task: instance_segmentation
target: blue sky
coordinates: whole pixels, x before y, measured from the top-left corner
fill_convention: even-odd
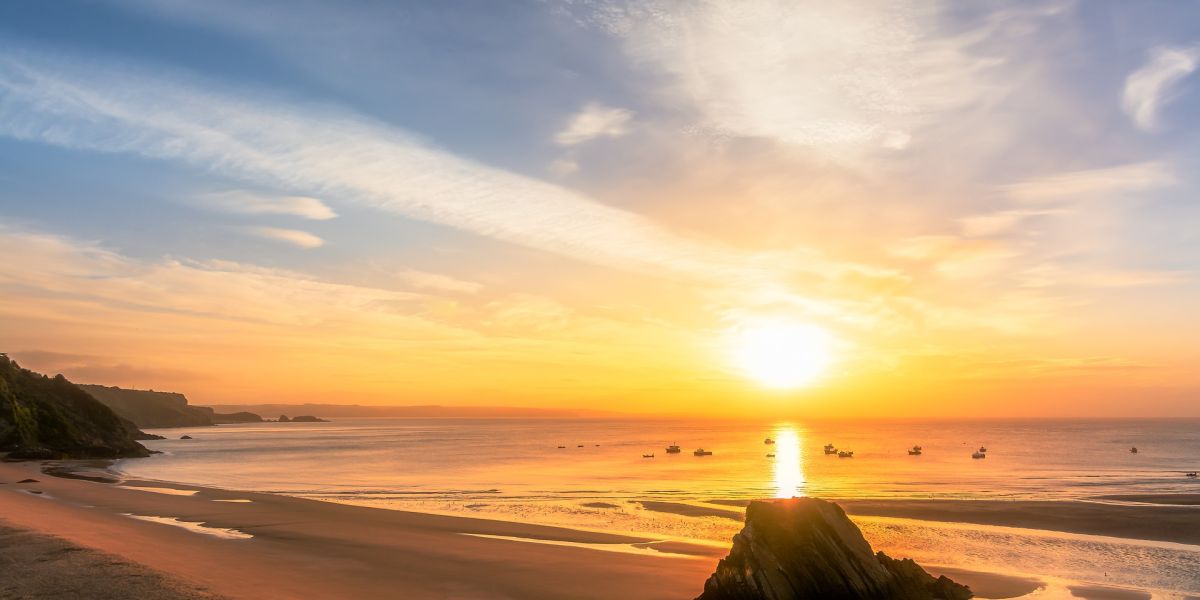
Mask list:
[[[665,388],[689,390],[720,379],[711,396],[750,395],[715,355],[725,331],[757,317],[817,323],[840,339],[843,356],[828,388],[863,391],[840,380],[905,378],[933,357],[952,357],[976,378],[954,390],[1045,388],[1077,400],[1150,393],[1170,412],[1200,384],[1186,367],[1198,356],[1187,341],[1199,332],[1200,209],[1197,205],[1200,109],[1200,20],[1197,7],[1181,2],[879,3],[531,1],[438,3],[108,0],[0,4],[0,230],[10,248],[43,249],[0,273],[11,350],[39,367],[114,383],[152,362],[136,380],[179,388],[194,368],[162,357],[161,349],[186,342],[165,320],[147,335],[70,333],[71,319],[83,313],[135,324],[144,319],[201,318],[236,339],[247,322],[288,328],[275,351],[312,325],[309,360],[331,351],[316,342],[334,322],[376,333],[338,341],[349,375],[365,377],[413,352],[399,340],[453,340],[442,361],[478,360],[480,372],[520,371],[533,392],[512,401],[553,402],[603,380],[594,396],[645,397]],[[477,386],[431,385],[423,393],[451,402],[512,388],[514,382],[482,375]],[[271,300],[219,292],[247,277],[270,277],[280,296]],[[355,392],[370,401],[393,401],[409,374]],[[220,364],[227,347],[187,337],[198,348],[191,364]],[[620,362],[620,356],[654,356],[662,381]],[[217,400],[262,392],[227,382],[208,382]],[[163,296],[132,305],[120,296],[148,287]],[[555,384],[537,378],[549,365],[568,374]],[[1098,365],[1106,378],[1093,385],[1080,378]],[[284,380],[292,367],[260,364]],[[344,392],[330,382],[314,394]]]

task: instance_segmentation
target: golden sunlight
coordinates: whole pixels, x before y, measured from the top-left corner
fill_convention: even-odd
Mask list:
[[[735,364],[747,377],[766,387],[781,389],[795,388],[810,384],[826,370],[832,361],[832,336],[824,329],[814,325],[776,321],[745,326],[736,331],[731,342],[732,357]]]
[[[781,426],[775,434],[775,445],[774,482],[776,490],[776,498],[788,498],[805,495],[803,491],[805,484],[802,462],[802,440],[793,426]]]

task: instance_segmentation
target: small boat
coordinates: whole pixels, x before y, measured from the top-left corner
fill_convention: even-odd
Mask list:
[[[560,445],[556,447],[559,449],[563,449],[567,447],[564,445]]]
[[[834,446],[833,444],[827,444],[824,448],[824,454],[831,455],[838,454],[838,450]]]
[[[584,446],[583,444],[580,444],[576,447],[581,448],[585,447]]]
[[[775,444],[775,442],[772,438],[768,437],[764,439],[763,443],[766,445],[771,445]]]
[[[838,451],[836,455],[840,458],[853,458],[855,452],[851,451]]]
[[[1135,454],[1136,454],[1139,452],[1137,447],[1131,447],[1130,452],[1130,453]]]
[[[981,446],[978,451],[978,453],[985,453],[987,452],[987,448],[983,446]]]
[[[1186,477],[1191,478],[1197,478],[1198,476],[1197,472],[1189,472],[1185,474]]]
[[[922,455],[922,446],[914,446],[908,450],[908,455]]]
[[[668,454],[677,454],[681,452],[680,446],[676,444],[672,444],[665,449]]]
[[[767,453],[766,456],[768,458],[774,458],[776,455],[773,453]]]
[[[693,452],[694,456],[708,456],[714,454],[710,451],[707,451],[702,448],[698,448]]]
[[[976,451],[971,456],[972,459],[982,459],[986,458],[986,452]]]
[[[650,454],[643,454],[642,457],[645,458],[653,458],[656,456],[652,453]]]

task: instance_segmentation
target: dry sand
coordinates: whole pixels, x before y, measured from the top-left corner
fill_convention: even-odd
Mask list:
[[[139,600],[211,600],[219,598],[205,591],[139,565],[124,561],[116,556],[74,545],[55,537],[0,525],[0,598],[7,600],[43,600],[49,598],[108,600],[135,598]]]

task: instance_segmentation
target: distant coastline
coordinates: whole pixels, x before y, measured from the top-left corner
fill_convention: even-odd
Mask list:
[[[367,405],[311,403],[295,404],[273,403],[269,404],[215,404],[202,406],[218,413],[234,413],[243,412],[261,415],[298,414],[335,418],[549,418],[597,418],[627,416],[622,413],[587,409],[567,409],[495,406],[455,406],[437,405],[371,406]]]

